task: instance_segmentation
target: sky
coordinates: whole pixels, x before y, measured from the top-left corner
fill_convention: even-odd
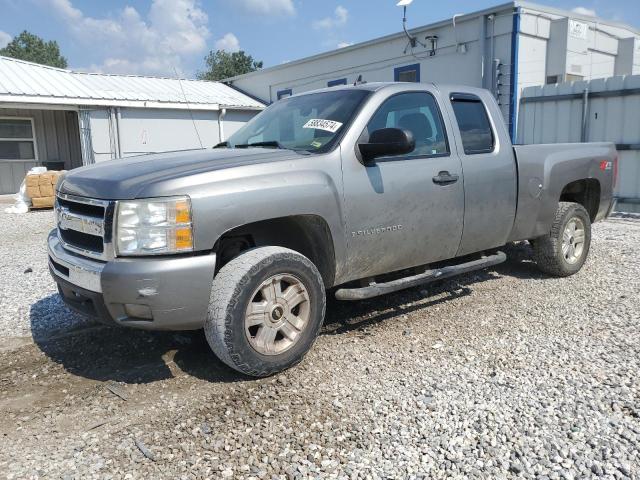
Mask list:
[[[210,50],[245,51],[267,67],[400,31],[402,14],[396,0],[0,0],[0,48],[25,29],[48,40],[57,40],[72,69],[97,72],[191,77],[204,68],[204,57]],[[536,3],[624,22],[640,28],[640,0],[540,0]],[[503,3],[507,0],[465,0],[451,1],[415,0],[408,10],[408,27],[423,25],[450,18],[457,13],[466,13]]]

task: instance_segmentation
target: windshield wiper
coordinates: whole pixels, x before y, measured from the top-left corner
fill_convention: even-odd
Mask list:
[[[278,141],[273,140],[271,141],[267,141],[257,142],[246,144],[238,144],[234,147],[244,149],[251,147],[257,147],[274,148],[293,151],[294,152],[306,155],[310,155],[311,153],[309,150],[305,149],[286,147]]]
[[[280,149],[287,149],[287,147],[283,146],[280,142],[273,140],[269,141],[265,141],[257,142],[246,144],[241,144],[235,145],[235,148],[239,148],[260,147],[274,147]]]
[[[217,144],[213,147],[214,149],[219,148],[228,148],[229,146],[228,142],[226,141],[224,141]]]

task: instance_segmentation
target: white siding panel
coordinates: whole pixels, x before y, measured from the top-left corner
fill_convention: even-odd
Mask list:
[[[193,121],[191,115],[188,111],[180,110],[156,110],[134,109],[121,109],[121,116],[120,129],[122,156],[128,156],[149,153],[198,148],[209,148],[219,142],[218,133],[218,112],[198,111],[193,111]]]
[[[228,111],[226,115],[223,120],[224,132],[225,139],[227,139],[243,126],[247,122],[256,115],[256,112],[252,112],[248,111],[247,112],[237,111]]]

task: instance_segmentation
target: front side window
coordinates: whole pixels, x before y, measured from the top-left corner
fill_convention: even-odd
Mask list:
[[[0,160],[35,160],[35,142],[33,129],[31,120],[27,119],[0,118]]]
[[[415,141],[416,147],[408,156],[428,156],[448,154],[448,147],[444,128],[439,109],[432,95],[425,92],[410,92],[396,95],[386,100],[374,115],[367,126],[367,133],[369,134],[376,130],[384,128],[398,128],[411,132]]]
[[[330,149],[349,125],[362,103],[370,94],[368,90],[351,89],[329,91],[286,98],[274,103],[246,124],[228,139],[227,146],[232,148],[259,147],[276,147],[320,153]]]
[[[453,95],[451,99],[452,104],[461,135],[465,154],[469,155],[485,153],[493,152],[495,141],[492,128],[485,108],[481,100],[474,96],[457,96]]]

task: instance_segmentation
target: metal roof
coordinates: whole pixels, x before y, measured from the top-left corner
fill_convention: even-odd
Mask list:
[[[79,72],[51,67],[6,57],[0,56],[0,104],[7,103],[90,106],[122,106],[148,108],[164,108],[206,110],[216,110],[223,108],[244,110],[249,109],[263,109],[265,105],[227,85],[217,82],[182,79],[89,73]]]

